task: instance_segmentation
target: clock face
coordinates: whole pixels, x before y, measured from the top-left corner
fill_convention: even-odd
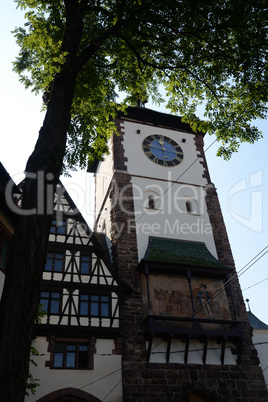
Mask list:
[[[147,157],[153,162],[157,164],[165,167],[169,167],[176,166],[182,162],[183,158],[183,152],[180,146],[173,140],[165,136],[161,135],[154,134],[149,136],[144,139],[142,146],[144,152]]]

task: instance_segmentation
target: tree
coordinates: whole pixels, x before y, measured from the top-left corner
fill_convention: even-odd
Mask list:
[[[35,148],[27,163],[22,202],[22,209],[12,243],[0,309],[0,349],[1,401],[23,401],[27,379],[33,324],[37,310],[40,285],[52,215],[50,204],[54,194],[54,189],[64,166],[73,167],[76,163],[84,168],[92,157],[99,157],[106,149],[105,142],[114,129],[112,121],[118,110],[145,100],[150,96],[156,102],[162,102],[158,87],[163,85],[169,98],[168,105],[172,112],[180,113],[185,121],[190,123],[194,129],[216,134],[221,144],[219,154],[228,158],[242,141],[254,142],[262,134],[249,122],[266,116],[266,106],[268,94],[267,81],[267,8],[264,0],[105,0],[17,0],[18,6],[25,10],[28,21],[23,28],[15,28],[15,35],[21,50],[14,66],[25,86],[43,94],[46,113]],[[206,120],[200,120],[195,115],[198,104],[204,107]],[[126,96],[121,105],[116,104],[116,91],[125,92]]]

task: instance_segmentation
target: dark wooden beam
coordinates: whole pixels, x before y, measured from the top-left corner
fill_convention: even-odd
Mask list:
[[[189,341],[190,341],[188,337],[185,344],[184,362],[186,365],[188,361],[189,347]]]
[[[146,359],[148,363],[150,360],[150,356],[152,347],[152,343],[153,339],[154,338],[150,337],[148,345],[148,349]]]
[[[203,354],[202,358],[203,364],[206,364],[207,352],[208,343],[208,339],[205,339],[204,343]]]
[[[170,355],[171,339],[171,338],[170,336],[167,342],[166,358],[166,363],[169,363]]]
[[[224,365],[225,353],[226,340],[224,339],[222,340],[221,353],[221,364]]]

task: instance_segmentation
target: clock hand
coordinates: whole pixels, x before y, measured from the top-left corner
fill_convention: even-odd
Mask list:
[[[154,145],[149,144],[150,149],[151,148],[154,148],[158,150],[162,150],[164,154],[163,159],[170,159],[169,157],[165,155],[165,151],[166,151],[164,147],[163,146],[162,144],[161,147],[161,148]]]
[[[162,150],[164,154],[163,159],[168,159],[170,158],[165,155],[165,151],[166,151],[162,144],[160,144],[161,146],[161,148],[150,144],[150,146],[149,144],[150,148],[154,148],[160,150],[161,149]]]
[[[183,155],[183,152],[182,151],[178,151],[178,152],[175,150],[170,149],[166,149],[163,147],[162,146],[162,150],[166,152],[166,151],[170,153],[172,153],[178,155]],[[156,147],[159,149],[161,148]]]
[[[166,152],[165,148],[164,147],[164,141],[162,140],[160,140],[158,141],[161,146],[162,151],[163,149],[164,156],[163,154],[163,159],[169,159],[169,157],[167,157],[165,152]]]
[[[151,148],[154,148],[160,150],[162,150],[164,154],[163,159],[167,159],[172,160],[178,155],[182,156],[184,152],[180,151],[177,152],[177,151],[173,149],[168,149],[168,150],[164,148],[164,141],[160,140],[158,140],[159,145],[160,143],[161,148],[155,145],[149,144],[150,149]],[[167,151],[170,155],[171,153],[171,157],[170,159],[167,155],[166,157],[166,153]],[[172,153],[173,155],[174,153],[174,157],[172,157]]]
[[[161,147],[164,151],[163,143],[164,145],[164,141],[160,140],[158,141],[161,146]]]
[[[152,148],[161,149],[161,148],[154,145],[149,144],[149,147]]]

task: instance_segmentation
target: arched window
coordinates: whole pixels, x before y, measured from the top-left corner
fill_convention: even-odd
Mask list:
[[[188,213],[192,213],[192,206],[190,201],[186,201],[185,206],[186,204],[186,212]]]
[[[148,208],[151,209],[155,209],[155,203],[154,198],[151,194],[148,198]]]
[[[148,190],[146,190],[143,194],[143,207],[146,211],[147,209],[148,214],[152,215],[157,213],[157,212],[161,210],[161,202],[159,202],[160,196],[156,191]]]

